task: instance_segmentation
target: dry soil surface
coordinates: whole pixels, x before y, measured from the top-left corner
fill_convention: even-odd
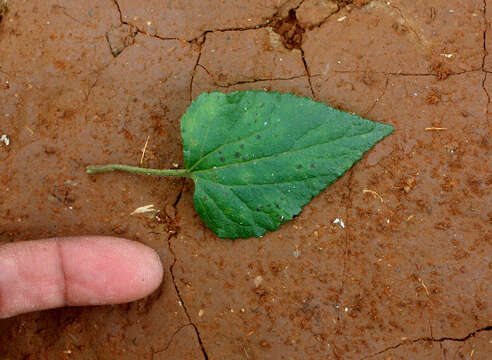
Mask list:
[[[10,0],[0,8],[0,136],[5,135],[0,143],[0,243],[48,237],[87,234],[116,235],[140,241],[158,250],[166,270],[163,286],[147,299],[125,305],[45,311],[0,321],[0,355],[1,359],[356,359],[490,359],[492,355],[492,230],[491,119],[488,112],[492,90],[492,57],[486,54],[492,47],[492,0],[387,1],[271,0],[230,1],[223,0],[157,1],[103,0]],[[86,176],[85,165],[114,162],[164,168],[183,167],[179,119],[193,99],[204,91],[228,91],[258,89],[296,93],[371,119],[395,125],[395,133],[380,143],[338,181],[309,203],[297,218],[262,238],[233,241],[219,239],[203,225],[192,206],[193,183],[179,179],[154,178],[123,174]],[[130,215],[137,207],[153,204],[158,212]],[[148,141],[142,161],[142,147]]]

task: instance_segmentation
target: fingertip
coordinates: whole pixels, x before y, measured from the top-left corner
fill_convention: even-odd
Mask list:
[[[21,313],[68,305],[97,305],[122,303],[137,300],[149,294],[159,286],[163,277],[163,267],[156,251],[138,242],[112,237],[92,236],[88,237],[57,238],[34,241],[25,241],[0,246],[0,319]]]
[[[67,301],[68,305],[92,305],[121,303],[133,301],[144,297],[152,292],[161,284],[163,276],[163,268],[159,257],[155,250],[140,243],[121,238],[94,236],[62,241],[63,266],[65,271]]]
[[[141,262],[146,265],[138,270],[140,271],[135,274],[135,281],[140,283],[140,290],[142,294],[141,298],[142,297],[147,296],[158,288],[162,282],[164,273],[162,263],[158,253],[153,249],[140,243],[136,243],[141,246]]]

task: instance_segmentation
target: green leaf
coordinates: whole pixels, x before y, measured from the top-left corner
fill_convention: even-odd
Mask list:
[[[232,239],[263,236],[267,231],[273,231],[299,213],[304,205],[345,172],[381,139],[394,131],[392,126],[363,119],[355,115],[334,109],[324,104],[290,94],[270,93],[255,91],[245,91],[228,94],[218,93],[204,93],[193,102],[181,120],[185,164],[188,174],[195,182],[194,204],[197,211],[207,226],[217,233],[219,237]]]
[[[222,238],[244,238],[263,235],[278,228],[281,224],[290,220],[315,196],[328,185],[332,183],[361,158],[364,152],[393,131],[392,126],[366,120],[354,115],[334,109],[321,103],[287,94],[246,91],[227,95],[222,93],[205,93],[192,103],[181,121],[185,163],[186,169],[151,169],[118,164],[88,166],[87,173],[93,174],[115,171],[122,171],[155,176],[183,176],[192,178],[195,183],[194,203],[197,211],[205,223]]]

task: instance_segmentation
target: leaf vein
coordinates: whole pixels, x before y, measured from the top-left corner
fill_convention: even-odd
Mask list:
[[[242,227],[250,227],[253,225],[243,224],[241,223],[237,221],[237,220],[230,216],[230,214],[226,213],[217,203],[215,199],[210,195],[211,194],[204,189],[206,189],[205,187],[201,189],[205,192],[205,193],[209,199],[211,199],[214,204],[225,217],[227,219],[229,219],[229,221],[234,223]]]
[[[226,141],[225,142],[201,157],[189,170],[190,172],[195,168],[208,157],[214,153],[229,145],[234,145],[242,141],[245,141],[257,135],[262,133],[267,130],[271,128],[270,126],[268,127],[262,128],[258,131],[256,131],[247,136],[243,138],[240,138],[231,142],[228,142],[232,133],[232,129]],[[237,122],[233,125],[235,126],[239,123],[241,122],[242,118],[239,118]],[[273,107],[271,112],[269,116],[270,120],[272,114],[275,109],[275,107]]]
[[[225,188],[241,187],[260,186],[271,186],[289,184],[306,182],[306,181],[317,178],[331,176],[326,174],[320,174],[322,175],[310,176],[305,178],[301,180],[291,180],[279,182],[271,183],[249,184],[224,184],[216,182],[203,178],[199,178],[194,181],[203,181],[210,184],[214,185],[218,185]]]
[[[346,139],[358,137],[367,135],[373,131],[372,129],[367,132],[351,136],[341,136],[337,138],[329,140],[329,141],[312,145],[301,149],[291,150],[271,155],[258,158],[254,158],[249,160],[220,166],[216,166],[215,168],[209,168],[196,171],[192,172],[194,175],[199,173],[215,171],[226,168],[234,167],[257,161],[261,161],[269,159],[274,159],[280,157],[284,155],[288,155],[304,151],[314,147],[325,145],[335,142],[341,139]]]

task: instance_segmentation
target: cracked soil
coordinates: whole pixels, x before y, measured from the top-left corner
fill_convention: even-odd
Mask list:
[[[492,230],[491,119],[489,113],[492,72],[491,0],[372,1],[288,0],[255,0],[239,2],[217,0],[163,1],[0,0],[0,135],[6,134],[10,144],[0,142],[0,243],[48,237],[93,234],[123,236],[146,244],[158,250],[166,270],[163,284],[153,295],[133,303],[113,306],[51,310],[0,321],[0,359],[375,359],[492,359]],[[192,100],[205,91],[229,92],[248,89],[291,92],[395,126],[395,132],[380,143],[338,181],[309,203],[297,218],[262,238],[233,241],[219,239],[203,225],[192,206],[193,183],[179,179],[116,174],[92,177],[85,174],[85,165],[116,162],[139,165],[146,142],[142,166],[160,168],[183,167],[179,120]],[[153,204],[158,212],[130,215],[137,207]]]

